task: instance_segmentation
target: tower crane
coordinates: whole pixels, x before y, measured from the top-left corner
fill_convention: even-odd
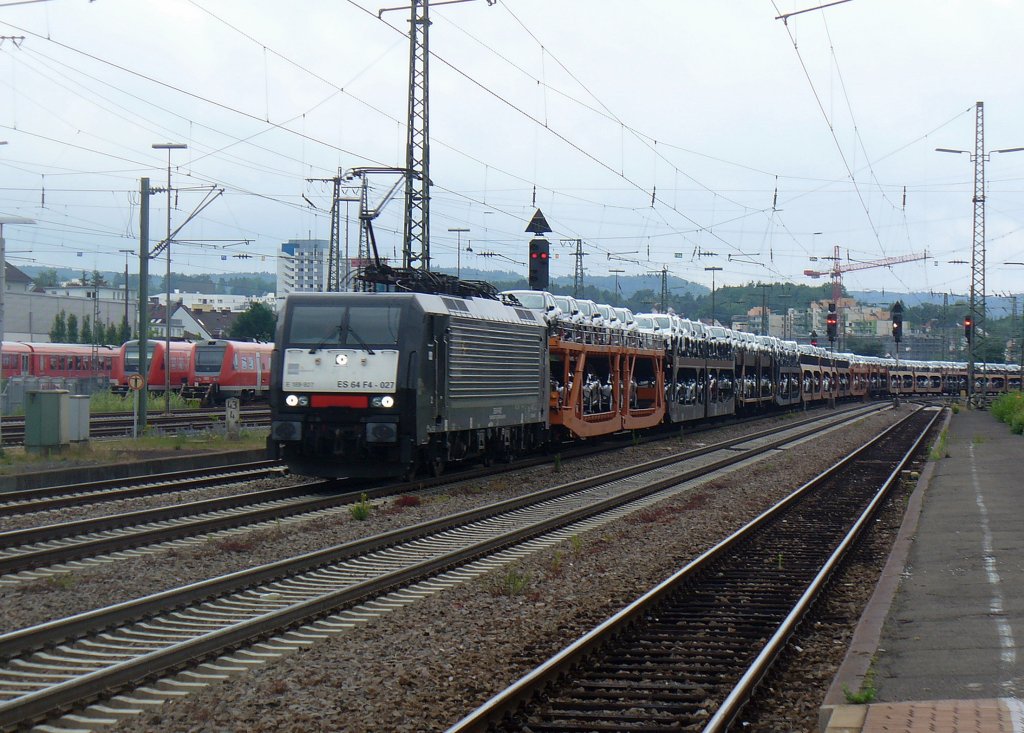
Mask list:
[[[834,263],[828,272],[809,269],[805,269],[803,274],[808,277],[817,278],[828,275],[832,278],[832,301],[838,305],[842,292],[842,273],[928,259],[928,251],[868,261],[857,262],[851,261],[843,263],[840,257],[838,244],[834,249],[834,255],[830,258]]]

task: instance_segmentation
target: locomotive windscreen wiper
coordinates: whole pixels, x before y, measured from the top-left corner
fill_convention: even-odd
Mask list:
[[[328,334],[309,350],[308,354],[313,354],[324,347],[333,337],[340,336],[341,330],[341,324],[331,329]],[[339,342],[340,344],[340,337]]]
[[[354,329],[353,330],[350,324],[347,330],[348,334],[355,338],[359,345],[363,347],[364,349],[369,355],[373,355],[375,353],[371,347],[364,341]]]
[[[325,346],[337,335],[339,344],[341,345],[341,337],[343,330],[347,330],[347,333],[354,338],[357,343],[370,355],[375,355],[374,350],[350,327],[347,329],[340,325],[331,330],[328,334],[309,350],[309,354],[314,354]]]

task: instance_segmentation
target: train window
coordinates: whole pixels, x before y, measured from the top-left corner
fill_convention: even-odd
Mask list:
[[[196,347],[195,356],[195,368],[197,373],[219,374],[226,349],[224,345],[208,346]]]
[[[137,372],[139,368],[139,352],[138,341],[125,346],[125,366],[127,370]],[[150,365],[153,363],[153,357],[155,349],[155,345],[151,340],[147,344],[147,364]]]
[[[58,366],[58,357],[55,355],[51,355],[49,359],[49,366],[51,370],[56,370]]]
[[[286,337],[288,345],[306,346],[317,348],[346,346],[397,345],[401,306],[338,306],[334,304],[299,304],[292,307]]]

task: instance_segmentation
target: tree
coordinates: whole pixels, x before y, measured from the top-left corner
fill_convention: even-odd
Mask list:
[[[129,339],[121,340],[122,327],[124,320],[122,317],[122,325],[119,325],[112,321],[107,324],[106,334],[105,336],[104,343],[111,345],[120,345]]]
[[[132,338],[131,328],[126,318],[122,317],[121,325],[115,337],[111,342],[113,344],[123,344]]]
[[[253,303],[250,308],[241,314],[232,326],[229,333],[230,338],[242,340],[273,341],[276,318],[274,311],[266,305],[261,303]]]
[[[93,330],[90,316],[87,315],[83,317],[80,339],[80,342],[84,344],[93,344]]]
[[[56,343],[67,343],[67,325],[65,312],[62,309],[55,317],[54,322],[49,334],[51,342]]]
[[[76,315],[72,313],[67,316],[67,329],[66,333],[67,343],[79,343],[79,333],[78,320]]]
[[[56,269],[45,269],[36,276],[33,281],[36,287],[41,288],[50,287],[54,287],[58,285],[58,275]]]

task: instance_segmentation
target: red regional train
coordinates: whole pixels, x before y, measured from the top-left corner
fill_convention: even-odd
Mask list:
[[[124,395],[129,390],[128,377],[139,373],[139,341],[131,340],[122,345],[114,358],[110,375],[111,392]],[[147,367],[146,384],[149,392],[162,394],[165,390],[166,381],[165,362],[166,341],[158,339],[147,339]],[[170,387],[172,391],[180,391],[184,385],[188,384],[190,363],[195,344],[188,341],[170,341]]]
[[[196,342],[190,361],[187,384],[182,388],[183,397],[201,399],[204,404],[223,403],[227,398],[234,397],[246,402],[266,398],[269,392],[270,380],[270,366],[273,344],[216,339]]]
[[[3,341],[2,347],[2,366],[0,372],[3,378],[32,376],[42,378],[79,378],[83,379],[98,378],[104,381],[110,378],[117,352],[116,347],[101,345],[95,347],[85,344],[40,343]],[[94,347],[96,351],[94,362]]]

